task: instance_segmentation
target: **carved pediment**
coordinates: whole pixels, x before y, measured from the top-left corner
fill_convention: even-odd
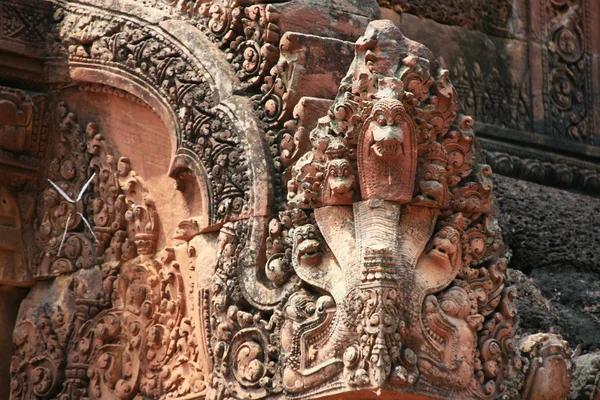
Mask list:
[[[264,282],[261,291],[247,291],[248,282],[239,278],[232,266],[244,269],[246,225],[240,222],[227,227],[230,233],[222,237],[220,259],[213,282],[212,323],[215,380],[209,398],[255,398],[281,392],[291,398],[317,398],[346,392],[403,394],[448,399],[516,398],[522,360],[514,343],[517,323],[512,301],[515,292],[504,285],[507,260],[493,205],[490,167],[481,163],[475,145],[472,117],[460,114],[455,91],[445,71],[424,46],[406,39],[390,21],[372,22],[357,43],[354,60],[329,111],[310,134],[311,148],[290,165],[286,208],[270,223],[265,271],[256,277]],[[284,288],[284,293],[274,305],[261,300]],[[246,300],[262,306],[260,313],[243,307]]]

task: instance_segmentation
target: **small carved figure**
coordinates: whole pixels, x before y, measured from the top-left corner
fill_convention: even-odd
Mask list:
[[[358,156],[358,165],[362,195],[363,199],[380,198],[392,201],[407,202],[412,198],[416,164],[416,140],[414,122],[410,120],[402,103],[394,98],[387,97],[375,101],[370,112],[363,125],[363,129],[359,135]]]
[[[352,166],[348,160],[344,159],[334,159],[327,163],[325,174],[325,187],[323,193],[322,205],[335,205],[352,204],[356,188],[356,181]]]

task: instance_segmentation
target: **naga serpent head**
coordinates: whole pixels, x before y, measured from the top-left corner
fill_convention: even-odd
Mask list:
[[[372,132],[370,152],[380,158],[387,161],[397,157],[406,155],[404,147],[405,135],[410,133],[410,129],[407,120],[406,112],[402,103],[398,100],[391,98],[384,98],[377,101],[373,107],[368,128]]]
[[[319,232],[315,226],[311,224],[308,224],[297,228],[294,234],[293,247],[293,255],[298,266],[299,265],[318,265],[321,261],[322,257],[322,253],[320,250]]]

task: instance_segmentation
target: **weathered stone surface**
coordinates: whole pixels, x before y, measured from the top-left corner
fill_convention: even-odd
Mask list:
[[[600,373],[600,352],[596,352],[573,358],[576,365],[572,389],[569,395],[569,400],[597,400],[600,396]]]
[[[536,281],[522,272],[511,268],[508,270],[507,279],[510,286],[514,286],[517,291],[517,297],[515,301],[519,315],[519,327],[524,334],[534,334],[538,332],[549,332],[559,334],[565,336],[568,340],[572,339],[566,335],[564,329],[565,325],[565,321],[557,307],[547,298],[541,292]]]
[[[600,258],[600,251],[595,244],[600,243],[600,199],[583,194],[569,192],[511,178],[494,175],[496,197],[501,210],[500,219],[504,237],[512,252],[511,266],[528,274],[539,269],[571,267],[579,271],[598,273],[598,265]]]
[[[49,95],[37,92],[27,92],[6,87],[0,87],[0,185],[4,185],[13,190],[20,190],[34,178],[36,172],[41,168],[46,151],[48,139],[49,109]]]
[[[407,37],[424,42],[442,61],[444,65],[450,72],[451,79],[458,93],[462,105],[466,112],[470,113],[477,122],[494,126],[529,131],[533,128],[530,113],[530,100],[521,94],[530,91],[528,51],[528,45],[526,41],[489,36],[480,32],[467,30],[461,27],[443,25],[430,20],[423,20],[411,14],[404,14],[396,22]],[[433,32],[426,36],[422,32]],[[483,129],[476,127],[478,133]]]
[[[6,394],[10,393],[10,362],[4,362],[10,360],[14,353],[13,342],[12,338],[18,311],[21,302],[27,293],[27,289],[18,288],[7,286],[0,286],[0,318],[2,322],[0,325],[0,352],[2,360],[0,363],[0,393]]]
[[[19,286],[30,286],[33,282],[31,275],[27,266],[26,253],[26,249],[23,243],[23,231],[24,225],[21,220],[21,214],[18,201],[14,195],[8,188],[0,186],[0,285]]]
[[[282,32],[296,32],[354,41],[361,35],[370,21],[380,18],[381,12],[375,0],[335,0],[324,3],[318,0],[296,0],[274,4],[270,7],[279,15],[279,22]]]
[[[433,20],[446,25],[460,26],[470,31],[482,31],[494,36],[504,36],[525,35],[525,28],[524,14],[526,12],[527,2],[523,0],[514,1],[506,0],[494,0],[490,1],[484,0],[457,0],[448,2],[444,1],[406,0],[379,0],[378,3],[386,10],[390,9],[402,13],[415,15],[421,18]]]
[[[175,399],[357,398],[565,400],[574,363],[565,337],[581,352],[595,348],[599,300],[593,228],[578,229],[568,218],[584,222],[574,211],[580,202],[597,214],[594,198],[497,178],[497,199],[493,196],[490,164],[501,174],[590,193],[600,190],[594,89],[599,61],[586,55],[600,53],[600,41],[590,20],[600,9],[592,0],[489,1],[414,2],[379,1],[390,21],[376,21],[381,11],[375,1],[344,0],[240,1],[87,0],[37,4],[32,0],[0,0],[0,82],[29,89],[0,88],[0,186],[11,207],[0,208],[0,283],[33,287],[21,305],[12,338],[10,400]],[[596,396],[590,386],[598,377],[596,362],[585,362],[572,396]],[[507,271],[510,243],[518,270]],[[483,158],[473,131],[485,136]]]
[[[531,328],[558,326],[558,331],[574,346],[581,343],[586,350],[600,347],[600,341],[597,334],[600,324],[598,305],[600,301],[600,273],[598,269],[600,234],[600,199],[581,194],[573,193],[501,176],[494,176],[495,191],[501,211],[500,220],[504,238],[512,252],[511,267],[523,271],[534,279],[542,294],[560,313],[550,311],[547,316],[541,315],[538,306],[530,312],[525,306],[529,300],[521,300],[521,311],[525,314],[526,326]],[[560,323],[556,319],[558,315],[564,322]],[[540,295],[534,293],[536,299]]]

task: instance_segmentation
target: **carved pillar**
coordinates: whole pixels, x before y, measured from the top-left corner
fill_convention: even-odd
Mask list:
[[[25,250],[22,239],[22,225],[17,200],[8,188],[5,186],[0,188],[0,318],[1,322],[0,327],[0,393],[10,393],[10,368],[11,358],[14,352],[12,344],[12,337],[18,310],[21,302],[27,293],[27,289],[23,288],[32,284],[31,275],[28,270],[25,257]]]

